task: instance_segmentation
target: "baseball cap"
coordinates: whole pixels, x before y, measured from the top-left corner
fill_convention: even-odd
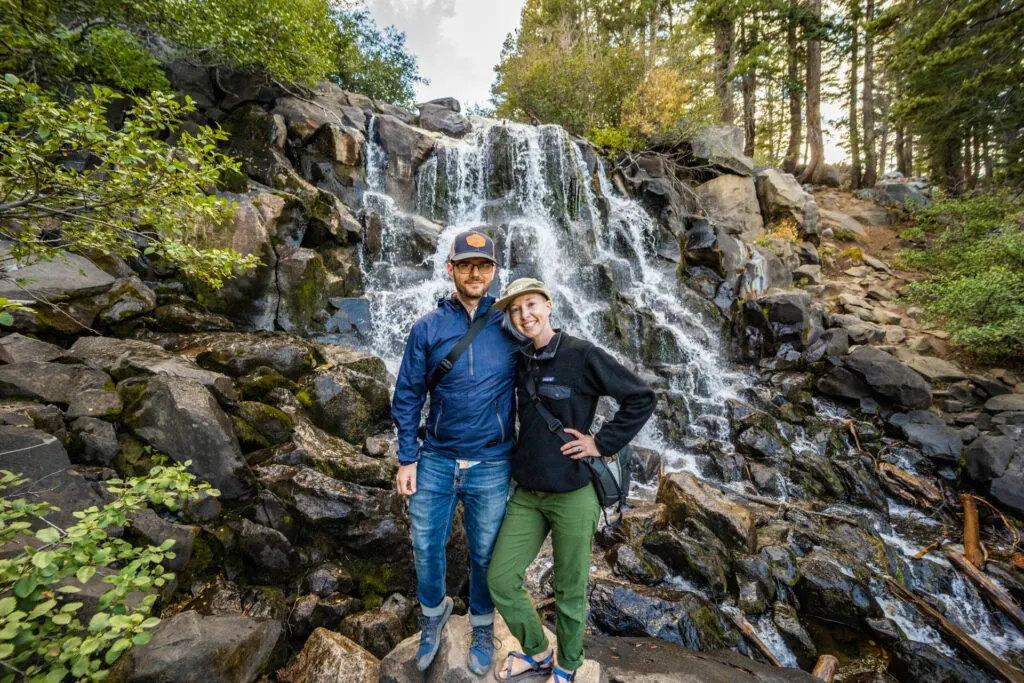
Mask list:
[[[479,231],[471,230],[457,234],[453,240],[449,255],[449,261],[457,261],[472,258],[484,258],[496,263],[494,242],[486,235]]]
[[[539,293],[546,297],[549,301],[552,299],[550,292],[543,282],[535,278],[524,277],[516,280],[506,286],[500,297],[493,306],[498,310],[504,311],[511,303],[516,298],[524,294],[531,293]]]

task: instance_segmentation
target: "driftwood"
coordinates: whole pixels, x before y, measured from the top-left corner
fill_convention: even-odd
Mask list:
[[[914,555],[912,559],[919,560],[933,550],[941,546],[945,539],[941,539],[934,542],[923,548]]]
[[[947,619],[928,603],[892,579],[886,578],[886,584],[894,595],[914,606],[922,615],[956,643],[961,649],[967,653],[991,673],[995,674],[1012,683],[1024,683],[1024,674],[1004,661],[972,638],[959,627]]]
[[[983,573],[963,555],[951,550],[947,550],[946,555],[948,559],[972,580],[979,589],[985,595],[1001,610],[1024,631],[1024,612],[1010,596]]]
[[[825,654],[820,656],[812,671],[812,675],[827,683],[831,683],[838,667],[838,659],[832,655]]]
[[[916,506],[925,508],[940,504],[942,500],[942,495],[940,490],[926,479],[913,475],[890,463],[881,462],[875,467],[881,484],[892,494]]]
[[[781,668],[783,665],[756,633],[750,623],[744,617],[742,613],[732,614],[732,619],[742,634],[774,665]]]
[[[981,545],[980,538],[978,510],[974,498],[967,494],[960,494],[960,500],[964,515],[964,525],[963,538],[966,560],[977,569],[983,568],[986,560],[986,555]]]

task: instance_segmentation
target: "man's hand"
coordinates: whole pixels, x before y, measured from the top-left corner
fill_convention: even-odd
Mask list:
[[[569,434],[576,437],[576,439],[565,444],[560,448],[563,454],[576,460],[586,457],[602,457],[596,446],[594,437],[588,434],[584,434],[572,428],[565,428],[564,431]]]
[[[400,465],[397,472],[396,479],[396,489],[401,495],[410,496],[416,492],[416,485],[417,463],[413,463],[405,465]]]

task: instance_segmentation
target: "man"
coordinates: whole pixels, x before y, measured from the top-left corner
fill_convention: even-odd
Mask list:
[[[503,314],[491,308],[495,298],[486,295],[497,269],[493,241],[480,231],[467,231],[455,236],[446,269],[455,286],[455,293],[440,300],[437,308],[416,322],[411,330],[396,384],[392,409],[399,436],[399,468],[396,479],[396,490],[410,498],[413,547],[422,617],[417,666],[422,671],[430,665],[437,651],[441,634],[454,605],[446,594],[446,547],[457,502],[462,500],[470,564],[469,618],[473,630],[467,666],[479,676],[489,669],[493,655],[493,606],[485,577],[508,498],[513,440],[513,395],[516,343],[502,328]],[[431,376],[480,316],[487,316],[485,325],[430,394],[430,406],[423,443],[419,443],[418,430]]]

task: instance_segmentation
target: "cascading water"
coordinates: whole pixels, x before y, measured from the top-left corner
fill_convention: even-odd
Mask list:
[[[411,325],[453,289],[444,269],[452,238],[462,230],[484,226],[499,247],[500,269],[493,290],[524,274],[541,278],[553,291],[555,324],[600,345],[637,370],[656,373],[686,430],[668,437],[651,421],[635,442],[661,452],[667,471],[687,470],[700,475],[699,459],[686,447],[689,442],[713,441],[724,451],[731,450],[725,406],[750,381],[722,358],[723,343],[715,326],[705,322],[695,296],[677,282],[674,264],[658,256],[659,229],[641,205],[615,191],[600,161],[589,160],[558,126],[533,127],[473,117],[473,130],[465,139],[438,138],[433,153],[417,171],[411,212],[402,210],[386,190],[388,159],[377,139],[376,118],[369,125],[364,210],[379,226],[379,244],[374,254],[363,253],[361,263],[371,314],[370,351],[384,359],[392,372],[396,372]],[[942,560],[911,558],[916,549],[905,536],[898,512],[905,509],[891,500],[893,526],[876,530],[903,565],[906,579],[915,583],[936,564],[951,579],[929,583],[929,590],[952,607],[949,616],[980,641],[999,653],[1024,652],[1024,637],[1003,618],[986,613],[980,597]],[[872,586],[884,610],[910,638],[945,648],[936,632],[880,585]],[[781,660],[795,662],[768,616],[750,622]],[[746,279],[750,293],[763,286],[763,264],[755,248]],[[815,411],[819,417],[837,423],[851,418],[841,409],[816,399]],[[799,430],[789,442],[793,450],[822,451],[824,446],[806,441]],[[685,580],[669,576],[667,582],[679,589],[699,591]],[[783,477],[780,500],[793,485]],[[723,486],[736,490],[743,487],[734,481]]]

